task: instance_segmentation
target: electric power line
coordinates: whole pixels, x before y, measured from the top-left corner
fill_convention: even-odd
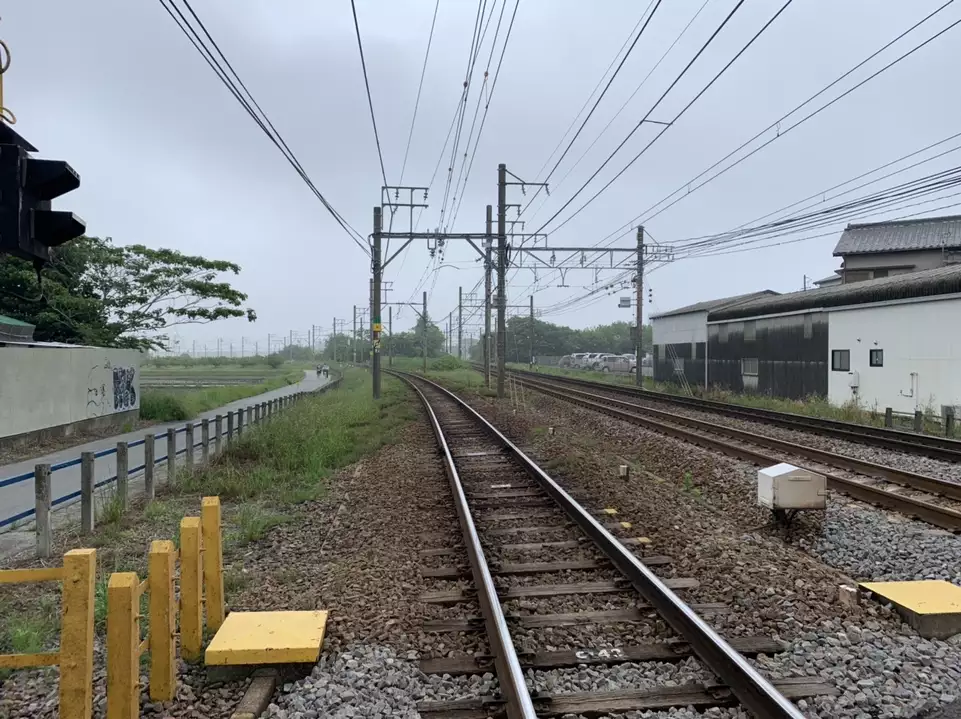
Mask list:
[[[316,187],[298,160],[231,64],[212,37],[187,0],[182,0],[184,5],[234,78],[232,79],[223,66],[173,0],[160,0],[160,4],[215,73],[220,80],[277,148],[335,220],[359,247],[369,256],[371,252],[364,242],[364,237],[344,219]]]

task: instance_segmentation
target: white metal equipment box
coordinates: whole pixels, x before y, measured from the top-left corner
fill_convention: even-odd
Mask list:
[[[774,510],[824,509],[826,505],[826,480],[824,476],[784,463],[758,470],[757,491],[759,505]]]

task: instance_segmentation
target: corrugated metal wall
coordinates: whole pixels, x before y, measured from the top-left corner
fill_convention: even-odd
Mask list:
[[[829,364],[827,313],[816,312],[757,320],[738,320],[708,325],[709,385],[742,393],[746,390],[774,396],[798,399],[814,395],[827,396]],[[742,359],[757,359],[756,388],[750,388],[752,378],[742,374]],[[754,323],[754,340],[745,339],[745,324]]]
[[[653,369],[655,381],[668,382],[678,382],[678,376],[675,358],[683,362],[683,374],[689,384],[704,386],[705,380],[705,361],[706,343],[702,342],[692,343],[683,343],[660,345],[654,345]]]

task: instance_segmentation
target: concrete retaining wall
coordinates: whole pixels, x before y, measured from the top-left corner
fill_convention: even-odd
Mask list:
[[[14,441],[46,435],[65,435],[94,427],[117,426],[138,418],[140,403],[140,369],[141,355],[140,351],[100,348],[32,345],[28,346],[0,345],[0,447]]]

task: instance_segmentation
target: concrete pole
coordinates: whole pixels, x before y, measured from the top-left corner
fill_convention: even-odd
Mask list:
[[[506,198],[506,165],[502,163],[498,167],[498,206],[497,229],[498,240],[497,259],[497,280],[498,290],[497,323],[497,397],[501,399],[505,398],[506,354]]]
[[[374,225],[372,261],[373,277],[371,303],[371,366],[373,398],[378,401],[381,396],[381,352],[380,348],[381,322],[381,292],[382,274],[381,255],[382,209],[379,205],[374,210],[373,221]]]
[[[635,373],[635,383],[638,387],[642,386],[642,350],[643,344],[642,340],[643,330],[643,277],[644,255],[644,227],[640,225],[637,229],[636,282],[636,331],[635,354],[636,358]]]
[[[483,354],[485,385],[489,390],[491,383],[491,304],[492,282],[492,205],[486,205],[486,226],[485,265],[484,316],[484,339]]]

